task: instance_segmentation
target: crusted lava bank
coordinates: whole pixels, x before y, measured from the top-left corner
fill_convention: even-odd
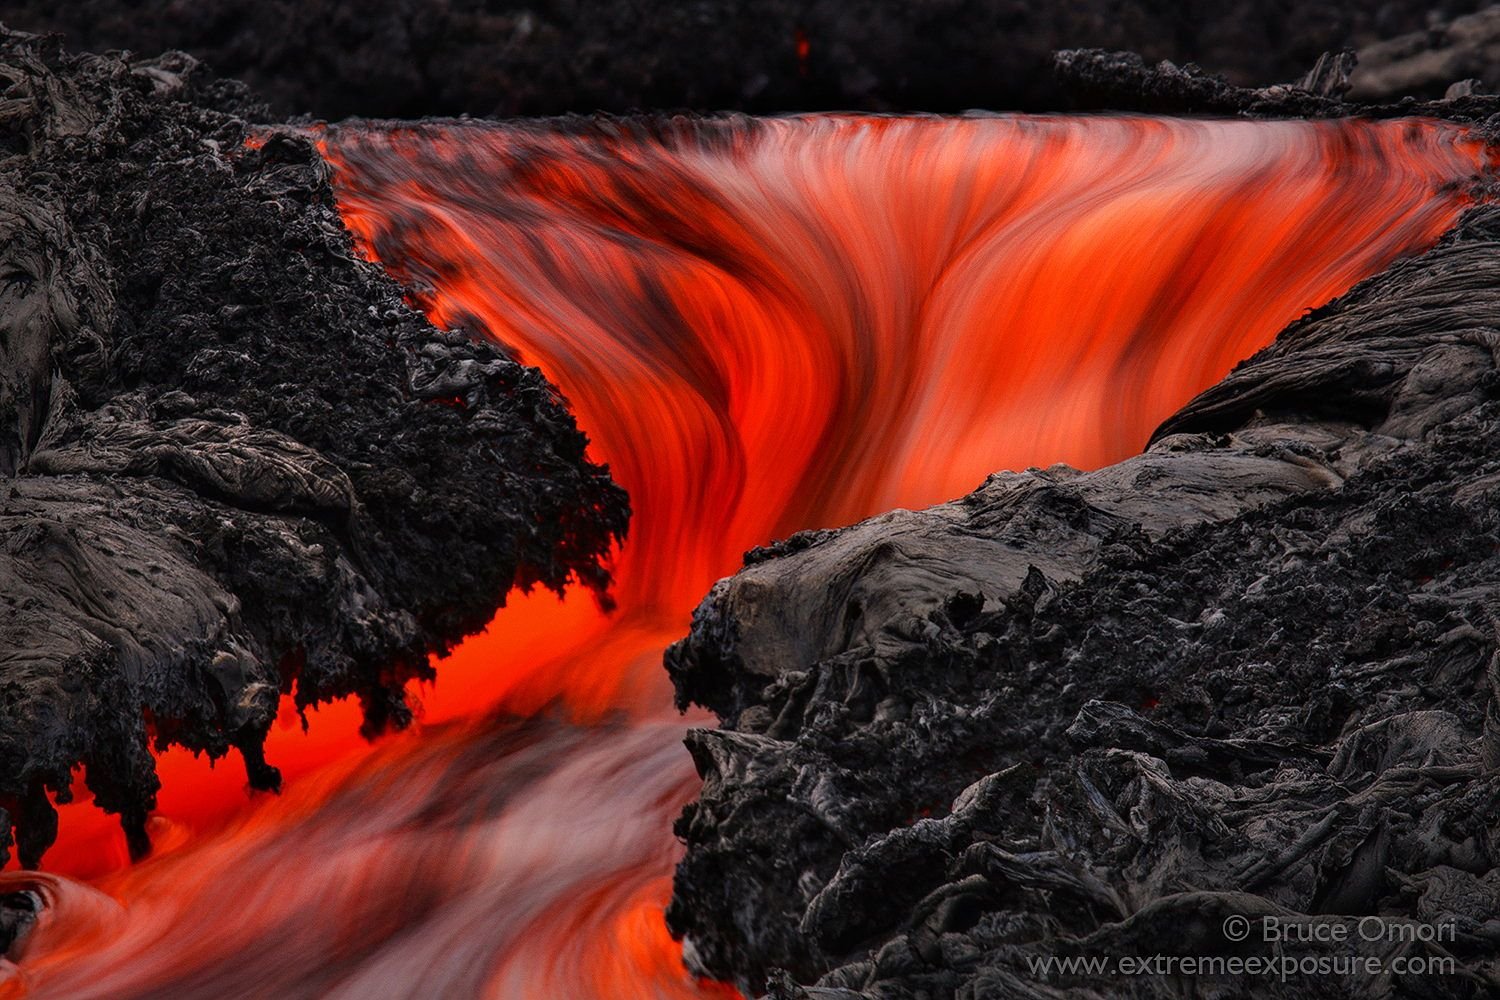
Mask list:
[[[512,586],[607,583],[599,558],[626,529],[626,497],[584,454],[586,440],[544,377],[492,348],[431,327],[378,268],[357,260],[334,207],[324,165],[306,139],[247,125],[262,114],[238,86],[218,81],[181,53],[147,61],[65,55],[50,41],[11,33],[0,42],[0,443],[0,858],[7,856],[14,824],[22,863],[34,867],[57,833],[53,801],[68,801],[78,765],[98,804],[120,815],[134,851],[147,849],[144,822],[158,786],[151,748],[178,745],[217,756],[238,749],[254,787],[276,788],[280,777],[261,749],[283,693],[300,709],[334,697],[358,696],[371,732],[410,719],[403,685],[432,673],[426,657],[484,625]]]

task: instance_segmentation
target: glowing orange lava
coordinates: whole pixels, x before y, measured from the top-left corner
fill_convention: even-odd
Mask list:
[[[970,491],[992,470],[1062,462],[1093,468],[1137,451],[1159,421],[1307,310],[1439,237],[1469,200],[1465,183],[1487,168],[1482,146],[1439,122],[1240,122],[1002,117],[931,119],[819,116],[768,120],[339,126],[321,133],[345,219],[367,253],[399,275],[435,322],[501,341],[559,385],[636,508],[630,541],[617,555],[617,612],[605,614],[588,598],[521,597],[443,664],[420,731],[367,748],[353,741],[352,709],[326,709],[306,738],[295,725],[274,735],[269,754],[288,776],[287,794],[244,806],[237,774],[210,781],[193,761],[165,757],[158,857],[121,871],[115,832],[89,826],[82,806],[63,810],[63,840],[47,861],[94,884],[54,876],[6,875],[11,884],[34,884],[51,902],[0,997],[423,997],[660,998],[733,993],[690,977],[660,919],[678,849],[669,823],[697,787],[658,660],[712,581],[736,568],[745,549],[802,528],[844,524],[892,507],[925,505]]]

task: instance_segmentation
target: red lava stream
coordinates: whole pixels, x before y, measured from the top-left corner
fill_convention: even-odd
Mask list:
[[[366,254],[390,267],[436,324],[499,340],[558,384],[636,509],[630,539],[615,556],[617,610],[606,614],[588,597],[520,596],[442,665],[417,730],[368,746],[357,740],[352,707],[325,708],[306,736],[294,725],[275,732],[267,752],[288,778],[285,795],[246,800],[236,771],[166,754],[154,857],[128,867],[117,828],[87,805],[66,806],[47,874],[8,872],[5,882],[37,887],[49,904],[14,964],[0,962],[0,995],[74,998],[393,997],[662,998],[735,994],[689,975],[661,920],[679,847],[669,827],[697,783],[680,738],[688,721],[675,715],[659,657],[714,579],[735,570],[745,549],[802,528],[841,525],[893,507],[926,505],[971,491],[991,471],[1063,462],[1093,468],[1138,451],[1157,423],[1308,309],[1436,240],[1470,200],[1467,182],[1487,169],[1485,149],[1455,127],[1429,121],[1243,122],[1110,118],[809,116],[767,120],[512,123],[342,124],[321,133],[343,215]]]

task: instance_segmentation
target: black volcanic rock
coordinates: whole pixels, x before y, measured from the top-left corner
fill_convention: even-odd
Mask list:
[[[1396,265],[1303,321],[1169,420],[1143,455],[1092,474],[1058,468],[996,475],[971,496],[924,511],[890,513],[844,530],[804,535],[753,553],[742,573],[716,585],[667,659],[681,698],[716,710],[724,727],[688,738],[705,786],[677,825],[687,847],[668,919],[701,969],[781,1000],[870,998],[1483,997],[1500,990],[1500,287],[1500,208],[1477,208],[1429,254]],[[1349,942],[1280,949],[1295,956],[1453,959],[1448,970],[1389,979],[1389,995],[1364,974],[1225,977],[1044,972],[1036,963],[1051,957],[1273,956],[1266,919],[1339,925]],[[1427,924],[1449,936],[1431,944],[1367,941],[1356,931],[1363,916],[1391,929]],[[1250,921],[1248,942],[1225,937],[1223,921],[1236,914]]]
[[[15,825],[22,862],[34,866],[56,833],[50,797],[66,802],[78,764],[99,804],[120,814],[135,851],[146,849],[144,822],[158,786],[150,746],[178,745],[217,756],[239,749],[253,787],[276,788],[280,777],[260,749],[283,692],[301,708],[342,695],[360,698],[369,731],[406,723],[405,682],[432,674],[426,657],[483,626],[513,586],[606,585],[598,558],[626,528],[626,497],[584,454],[585,439],[543,376],[460,334],[433,330],[377,267],[358,261],[333,205],[323,163],[305,137],[248,127],[243,92],[213,79],[180,53],[147,62],[62,55],[51,41],[9,34],[0,45],[0,517],[0,859]]]
[[[691,3],[603,0],[519,3],[502,0],[127,0],[3,0],[0,20],[17,29],[64,32],[74,49],[188,50],[221,72],[243,79],[284,114],[309,113],[325,118],[451,115],[528,115],[671,108],[763,112],[830,110],[1050,110],[1069,107],[1068,92],[1053,85],[1047,61],[1053,49],[1084,46],[1137,50],[1150,60],[1196,61],[1247,87],[1292,79],[1324,51],[1347,45],[1363,48],[1396,37],[1411,41],[1442,33],[1429,28],[1488,5],[1484,0],[1089,0],[697,0]],[[1481,75],[1490,62],[1470,59],[1448,63],[1467,75]],[[1371,74],[1363,98],[1382,98],[1382,76]],[[1438,45],[1465,44],[1472,34],[1460,27]]]

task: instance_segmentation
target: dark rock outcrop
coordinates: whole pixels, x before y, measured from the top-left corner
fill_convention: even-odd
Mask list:
[[[608,583],[597,559],[625,529],[626,497],[584,454],[585,439],[544,377],[461,335],[433,330],[378,268],[359,261],[334,209],[322,162],[306,138],[247,127],[245,96],[178,53],[147,62],[62,55],[54,42],[9,34],[0,43],[0,676],[0,859],[15,826],[22,862],[34,866],[56,834],[52,800],[66,802],[79,764],[98,804],[120,814],[135,851],[146,849],[144,822],[157,787],[151,748],[178,745],[218,757],[237,747],[254,788],[276,788],[280,777],[260,748],[284,692],[301,708],[336,697],[358,696],[371,732],[409,720],[403,685],[432,673],[427,657],[483,626],[512,586]]]
[[[1482,92],[1500,86],[1500,6],[1492,6],[1472,14],[1439,22],[1424,29],[1369,45],[1361,53],[1361,68],[1352,76],[1350,94],[1356,99],[1373,100],[1402,95],[1437,97]]]
[[[915,110],[1049,110],[1069,107],[1069,93],[1051,80],[1047,59],[1054,48],[1089,46],[1135,50],[1152,60],[1196,61],[1243,87],[1293,79],[1323,51],[1430,34],[1429,28],[1486,6],[1485,0],[1299,0],[1075,0],[1065,3],[1018,0],[734,0],[663,3],[586,0],[542,4],[481,0],[218,0],[212,3],[175,0],[5,0],[0,19],[16,29],[65,32],[74,49],[187,50],[222,72],[245,80],[284,114],[309,113],[325,118],[544,114],[686,107],[707,111]]]
[[[1300,322],[1165,424],[1145,454],[1092,474],[1061,468],[996,475],[971,496],[925,511],[891,513],[843,530],[803,535],[751,554],[742,573],[717,585],[667,659],[681,698],[714,709],[724,726],[688,738],[705,786],[677,827],[688,848],[668,918],[700,968],[781,1000],[933,997],[1482,997],[1500,989],[1500,382],[1500,208],[1476,208],[1430,253],[1399,264]],[[1272,957],[1376,958],[1416,955],[1440,961],[1423,973],[1372,978],[1362,971],[1203,979],[1168,967],[1147,975],[1043,967],[1048,959]],[[1279,947],[1263,939],[1274,922],[1340,928],[1347,941]],[[1248,941],[1225,935],[1228,917],[1244,917]]]
[[[1470,122],[1483,122],[1500,112],[1500,99],[1488,95],[1480,81],[1452,75],[1435,96],[1389,93],[1376,87],[1355,88],[1365,67],[1364,56],[1351,49],[1323,53],[1307,72],[1288,82],[1248,88],[1192,63],[1181,65],[1168,61],[1150,62],[1137,52],[1096,49],[1061,49],[1052,54],[1053,69],[1059,85],[1070,95],[1073,108],[1176,115],[1201,114],[1280,118],[1390,117],[1427,116]]]

